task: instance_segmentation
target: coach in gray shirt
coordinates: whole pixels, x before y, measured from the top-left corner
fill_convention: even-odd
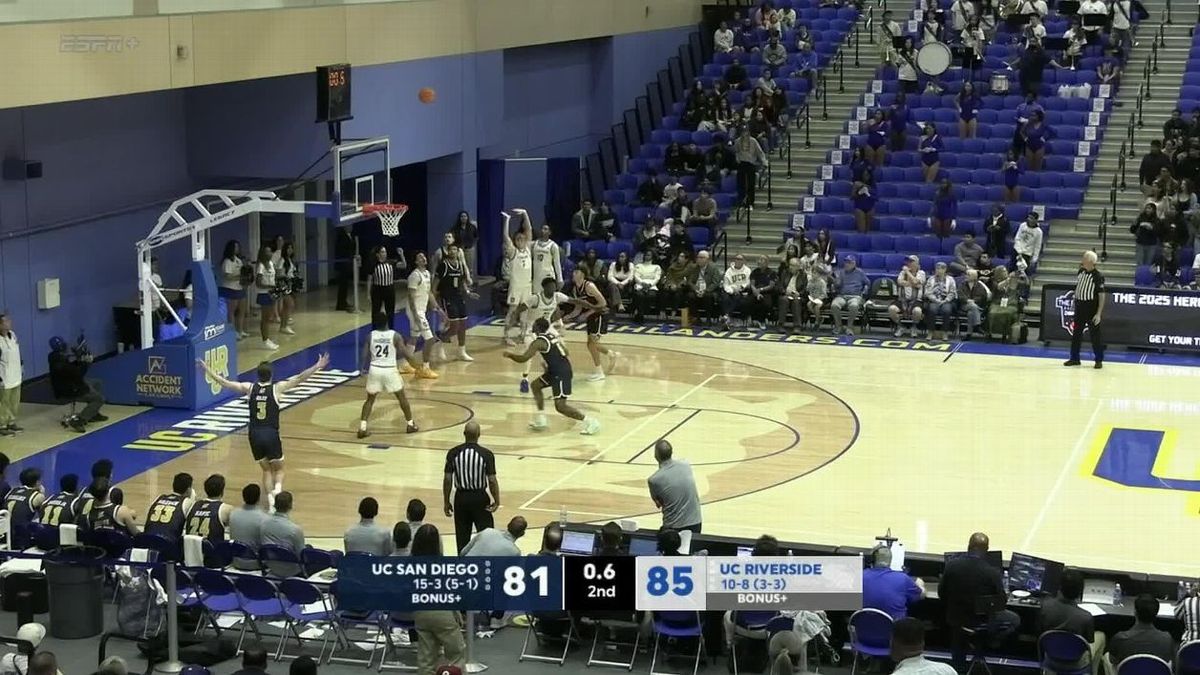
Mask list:
[[[394,549],[391,533],[374,522],[379,510],[378,502],[372,496],[361,499],[358,510],[361,520],[356,524],[351,526],[344,534],[344,548],[346,553],[365,553],[375,556],[387,556],[392,554]]]
[[[661,527],[679,530],[688,530],[700,534],[702,521],[701,506],[691,466],[686,461],[672,459],[673,448],[667,440],[659,440],[655,445],[655,458],[660,467],[648,478],[648,485],[651,498],[662,511],[663,522]]]
[[[290,550],[298,556],[305,547],[305,538],[301,527],[290,519],[289,514],[293,507],[293,495],[287,491],[282,491],[276,495],[274,503],[275,513],[268,516],[263,522],[261,530],[261,544],[278,546]],[[301,571],[299,566],[277,564],[270,566],[268,572],[278,577],[286,577],[298,575]]]
[[[256,551],[261,543],[261,531],[263,522],[268,518],[267,513],[260,508],[261,488],[258,484],[248,484],[242,489],[242,494],[244,503],[242,507],[231,512],[228,527],[228,534],[231,540],[245,545]],[[239,570],[257,570],[259,566],[257,560],[235,558],[232,565]]]
[[[524,535],[527,528],[527,520],[519,515],[510,520],[505,531],[501,531],[495,528],[486,528],[475,535],[461,551],[461,556],[474,557],[490,557],[521,556],[521,551],[515,542]]]

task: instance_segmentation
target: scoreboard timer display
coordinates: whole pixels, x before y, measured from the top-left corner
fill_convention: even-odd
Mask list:
[[[646,557],[642,556],[447,558],[378,557],[350,556],[341,560],[337,579],[339,604],[363,610],[410,611],[438,609],[491,611],[670,610],[790,610],[803,609],[850,610],[861,608],[862,556],[778,557]]]

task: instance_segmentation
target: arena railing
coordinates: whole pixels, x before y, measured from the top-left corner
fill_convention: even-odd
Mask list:
[[[1101,243],[1101,250],[1099,254],[1101,261],[1105,261],[1107,257],[1107,252],[1106,248],[1109,212],[1107,206],[1103,211],[1098,228],[1098,238]]]
[[[713,259],[719,261],[723,267],[728,267],[728,257],[729,241],[727,232],[723,228],[717,235],[711,246]]]

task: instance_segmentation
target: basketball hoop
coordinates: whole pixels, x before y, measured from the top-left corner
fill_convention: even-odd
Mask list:
[[[409,208],[406,204],[373,203],[364,205],[363,213],[376,216],[380,222],[382,233],[386,236],[399,236],[399,222],[406,214]]]

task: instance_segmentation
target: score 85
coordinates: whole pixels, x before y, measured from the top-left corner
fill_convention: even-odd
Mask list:
[[[705,581],[706,567],[703,563],[695,564],[693,558],[667,557],[638,557],[637,562],[637,577],[640,581],[637,598],[637,609],[646,611],[663,610],[704,610],[706,586]]]

